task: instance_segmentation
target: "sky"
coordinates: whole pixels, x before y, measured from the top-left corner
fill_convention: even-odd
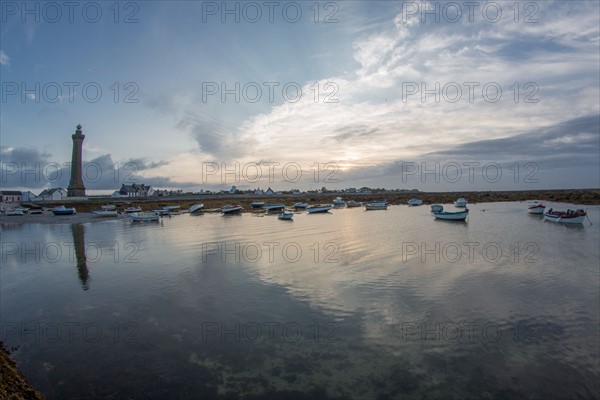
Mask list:
[[[68,186],[72,135],[77,124],[83,125],[84,182],[89,194],[111,193],[125,183],[144,183],[161,189],[203,190],[273,188],[277,190],[363,187],[453,191],[600,188],[600,3],[596,1],[436,1],[227,2],[165,1],[29,2],[2,1],[0,11],[0,156],[1,188],[39,192],[44,188]]]

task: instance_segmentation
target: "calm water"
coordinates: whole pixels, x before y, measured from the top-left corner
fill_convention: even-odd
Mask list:
[[[526,214],[526,203],[472,204],[468,223],[434,221],[427,207],[392,206],[388,211],[338,210],[322,215],[297,214],[291,223],[272,216],[182,215],[164,219],[163,224],[132,224],[123,220],[77,225],[2,225],[1,304],[2,337],[28,379],[50,399],[117,398],[146,399],[185,398],[403,398],[475,399],[496,398],[597,398],[599,392],[600,208],[587,207],[593,226],[573,227],[554,224]]]

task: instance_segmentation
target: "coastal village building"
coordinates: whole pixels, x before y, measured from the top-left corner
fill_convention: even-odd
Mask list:
[[[39,200],[46,200],[59,201],[67,197],[68,191],[62,188],[49,188],[51,189],[46,189],[39,194],[38,197]]]
[[[38,200],[38,197],[30,191],[25,191],[27,192],[22,192],[22,201],[27,202],[34,201]]]
[[[2,192],[1,190],[2,198],[2,202],[12,203],[15,202],[21,202],[22,200],[22,192],[18,191],[7,191],[3,190]]]
[[[120,196],[125,197],[145,197],[154,195],[154,190],[149,186],[142,184],[134,184],[129,185],[123,184],[122,185],[119,191]],[[113,197],[115,197],[114,194],[113,192]]]

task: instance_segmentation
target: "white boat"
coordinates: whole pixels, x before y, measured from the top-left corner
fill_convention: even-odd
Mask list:
[[[470,210],[466,209],[464,211],[454,212],[444,212],[434,213],[435,218],[438,219],[444,220],[459,221],[465,221],[465,220],[468,216],[469,211]]]
[[[243,207],[239,205],[226,205],[222,207],[221,212],[225,215],[239,213],[243,210]]]
[[[548,211],[544,213],[544,219],[550,221],[559,223],[582,224],[587,216],[587,212],[583,209],[562,211],[554,211],[551,207]]]
[[[76,213],[76,209],[74,208],[67,208],[63,206],[58,206],[60,207],[53,208],[52,211],[54,215],[75,215]]]
[[[142,211],[142,209],[138,207],[127,207],[129,208],[125,208],[124,212],[127,213],[138,213]]]
[[[533,214],[544,214],[545,206],[546,205],[542,202],[535,202],[535,203],[529,206],[528,207],[528,213]]]
[[[205,205],[202,203],[198,204],[196,204],[189,208],[189,213],[192,214],[203,212],[202,211]]]
[[[171,211],[168,209],[163,208],[163,209],[152,210],[152,214],[153,213],[160,216],[169,216],[171,215]]]
[[[349,208],[357,207],[361,207],[362,205],[362,203],[361,202],[357,202],[353,200],[349,200],[351,201],[346,202],[346,206]]]
[[[281,211],[285,209],[285,204],[280,203],[276,203],[274,204],[267,204],[266,203],[265,208],[267,212]]]
[[[334,206],[338,207],[342,207],[346,205],[346,203],[342,198],[338,196],[332,202]]]
[[[116,210],[116,206],[112,204],[109,204],[101,206],[101,209],[104,211],[109,211]]]
[[[116,210],[102,210],[100,211],[92,211],[92,215],[93,214],[98,217],[117,217],[118,215],[118,211]]]
[[[250,205],[252,208],[260,208],[264,207],[266,203],[264,202],[254,202],[250,203]]]
[[[443,206],[438,204],[435,204],[431,206],[431,212],[434,213],[439,213],[443,211]]]
[[[278,215],[278,219],[285,220],[292,220],[293,218],[293,213],[291,212],[283,212]]]
[[[170,206],[165,206],[161,209],[166,210],[168,210],[170,212],[175,212],[180,210],[180,205],[172,205]]]
[[[160,216],[154,213],[150,212],[143,212],[141,213],[130,213],[130,216],[133,222],[154,222],[159,221]]]
[[[385,200],[376,200],[365,204],[365,210],[387,210],[389,205],[387,201]]]
[[[411,206],[421,206],[423,202],[422,200],[413,198],[413,199],[408,200],[408,205]]]
[[[312,205],[306,208],[306,209],[310,214],[317,213],[322,213],[327,212],[333,208],[333,206],[329,204],[321,204],[319,205]]]
[[[454,206],[458,208],[463,208],[467,207],[467,205],[468,201],[464,198],[459,198],[454,202]]]
[[[14,209],[10,210],[7,210],[5,213],[6,216],[23,216],[24,214],[24,212],[20,209]]]
[[[295,208],[298,209],[305,209],[310,206],[309,205],[309,204],[304,202],[296,202],[294,205]]]
[[[33,208],[29,210],[29,214],[35,215],[33,214],[43,214],[43,209],[41,208]]]

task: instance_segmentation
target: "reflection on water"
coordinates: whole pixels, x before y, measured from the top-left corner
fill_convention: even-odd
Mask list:
[[[82,284],[84,290],[89,290],[89,272],[86,264],[85,243],[85,229],[83,224],[72,224],[71,227],[73,238],[74,249],[76,260],[77,266],[78,276]]]
[[[224,217],[214,214],[174,216],[160,224],[132,224],[119,220],[80,225],[30,225],[4,230],[0,273],[2,336],[9,346],[19,346],[14,355],[27,377],[51,399],[76,398],[436,398],[596,398],[598,391],[598,311],[599,207],[588,209],[594,225],[572,228],[526,216],[526,203],[471,204],[468,223],[434,220],[428,207],[393,206],[387,212],[340,209],[321,215],[294,214],[294,225],[270,216],[243,215]],[[57,258],[56,245],[64,251]]]

